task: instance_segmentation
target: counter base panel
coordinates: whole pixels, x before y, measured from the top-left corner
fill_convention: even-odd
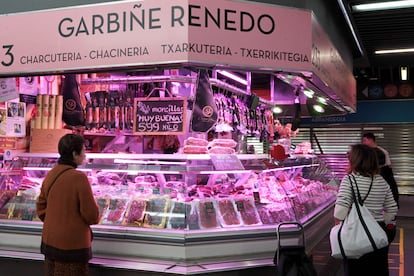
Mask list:
[[[175,238],[170,242],[155,242],[112,238],[108,235],[101,236],[98,231],[93,243],[94,257],[91,261],[91,275],[104,275],[110,271],[116,271],[116,275],[155,275],[159,274],[184,275],[202,275],[207,273],[217,275],[249,275],[242,273],[238,274],[237,271],[261,268],[265,271],[259,275],[268,275],[266,270],[274,271],[273,258],[277,245],[277,239],[269,234],[269,229],[262,231],[265,237],[260,237],[260,231],[258,231],[256,239],[231,238],[231,236],[216,237],[216,239],[202,241],[189,241],[183,240],[181,244]],[[0,231],[0,263],[2,268],[10,265],[12,269],[28,269],[27,274],[22,273],[21,275],[27,275],[34,271],[43,270],[43,255],[39,254],[40,233],[20,233],[4,232]],[[304,224],[306,243],[306,249],[309,253],[314,246],[326,236],[333,223],[333,204],[325,209]],[[298,235],[293,234],[288,239],[288,243],[297,241]],[[12,275],[20,275],[20,273],[13,273]],[[31,270],[31,266],[37,266]],[[2,241],[7,241],[7,245]]]
[[[18,259],[11,257],[6,257],[0,256],[0,266],[2,271],[2,275],[6,276],[25,275],[44,275],[43,262],[42,260],[28,259]],[[156,272],[149,270],[146,271],[142,270],[137,270],[133,268],[115,268],[107,266],[107,264],[101,264],[100,261],[106,262],[108,260],[96,258],[91,260],[90,267],[89,276],[141,276],[176,275],[183,275],[179,274],[162,272]],[[275,272],[275,268],[273,264],[269,265],[263,264],[262,266],[247,268],[242,268],[216,272],[199,273],[193,273],[198,275],[221,276],[232,276],[249,275],[274,276]],[[0,254],[3,255],[2,251]]]

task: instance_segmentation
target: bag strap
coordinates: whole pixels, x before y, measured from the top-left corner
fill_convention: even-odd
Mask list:
[[[373,175],[371,178],[371,182],[369,188],[369,189],[363,200],[362,200],[357,183],[357,182],[354,175],[352,173],[351,175],[354,181],[356,187],[358,198],[360,204],[363,205],[369,194],[373,185]],[[351,187],[352,189],[352,182],[348,174],[349,181],[350,179]]]
[[[353,187],[351,179],[349,178],[353,195],[353,197],[358,215],[358,216],[365,231],[369,239],[374,250],[375,251],[378,249],[374,240],[371,233],[370,232],[367,225],[362,216],[360,208],[360,203],[357,201],[355,193]],[[372,179],[369,190],[370,192],[373,182],[373,177]],[[356,180],[355,182],[356,186],[357,186]],[[349,177],[349,175],[347,176]]]
[[[48,197],[50,191],[57,179],[65,172],[73,168],[67,168],[63,170],[58,174],[50,185],[48,189],[47,190],[46,197]]]
[[[347,259],[341,238],[341,233],[343,226],[344,223],[342,222],[338,231],[337,235],[338,243],[340,248],[341,254],[344,260],[346,260]]]

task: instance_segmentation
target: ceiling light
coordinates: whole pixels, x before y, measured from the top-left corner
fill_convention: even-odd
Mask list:
[[[313,97],[315,93],[315,92],[309,89],[305,89],[303,93],[304,93],[304,95],[308,98],[313,98]]]
[[[248,83],[247,80],[240,77],[230,72],[222,70],[217,70],[217,72],[224,76],[225,76],[242,84],[247,86]]]
[[[324,113],[325,111],[325,109],[320,105],[315,104],[314,106],[313,104],[313,108],[316,112],[320,113]]]
[[[414,52],[414,48],[406,48],[402,49],[396,49],[382,50],[378,50],[373,53],[377,54],[390,54],[407,53]]]
[[[281,107],[275,106],[274,106],[272,110],[274,114],[281,114],[283,110],[282,109]]]
[[[375,11],[384,10],[395,9],[410,8],[414,7],[414,0],[405,0],[403,1],[392,1],[376,3],[366,4],[361,4],[353,6],[352,7],[353,11],[358,12]]]
[[[318,97],[317,99],[319,103],[321,103],[325,105],[327,104],[327,100],[326,99],[322,97]]]
[[[404,81],[408,80],[408,67],[404,66],[400,67],[400,78],[403,82]]]

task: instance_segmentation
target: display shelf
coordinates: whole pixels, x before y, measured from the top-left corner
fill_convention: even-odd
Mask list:
[[[133,160],[138,162],[142,162],[142,160],[211,160],[211,154],[148,154],[141,154],[119,153],[86,153],[86,159],[106,159],[123,160],[121,159],[129,160]],[[59,158],[59,153],[19,153],[18,156],[20,158]],[[266,159],[270,156],[267,154],[237,154],[237,157],[241,160],[261,160]]]
[[[195,274],[233,269],[239,267],[261,266],[265,263],[270,265],[276,246],[275,229],[280,222],[298,221],[307,227],[316,223],[325,224],[329,223],[338,182],[332,178],[332,174],[316,156],[295,157],[287,162],[290,166],[284,167],[281,163],[268,159],[268,154],[258,155],[249,154],[235,155],[245,169],[220,171],[214,168],[212,155],[204,154],[101,154],[87,153],[87,163],[77,168],[88,174],[97,203],[101,209],[101,223],[92,227],[94,238],[93,247],[96,265],[101,266],[129,268],[132,260],[154,264],[151,269],[135,266],[140,269],[181,274]],[[6,241],[0,248],[5,252],[11,248],[25,252],[37,252],[39,247],[42,224],[35,216],[35,200],[46,172],[51,169],[58,159],[58,154],[41,154],[23,153],[9,164],[14,176],[13,191],[0,207],[0,239]],[[104,220],[110,200],[126,199],[122,217],[115,223]],[[136,210],[143,213],[131,218],[128,211],[134,201],[144,204]],[[146,221],[147,216],[153,216],[156,224]],[[120,260],[116,265],[107,259]],[[295,242],[296,238],[293,232],[291,242]],[[312,233],[314,239],[319,233]],[[270,168],[265,164],[274,164]]]
[[[179,214],[184,216],[184,226],[180,230],[189,230],[189,221],[191,217],[202,219],[207,209],[213,212],[206,219],[211,220],[211,231],[221,228],[227,228],[229,223],[233,227],[239,226],[250,227],[259,223],[265,225],[291,220],[303,221],[325,202],[334,199],[337,185],[328,169],[321,169],[321,161],[314,156],[297,157],[297,165],[283,167],[275,161],[269,169],[264,166],[273,162],[267,159],[267,155],[242,154],[224,158],[217,163],[217,156],[205,154],[105,154],[87,154],[87,162],[77,168],[88,174],[96,199],[126,198],[127,204],[123,213],[129,208],[135,198],[140,198],[144,207],[154,197],[164,197],[168,199],[165,203],[165,211],[172,212],[173,205],[181,204],[183,209]],[[22,207],[24,215],[26,206],[32,210],[36,197],[40,191],[40,186],[44,176],[56,163],[59,155],[51,154],[23,153],[9,165],[13,170],[13,188],[16,192],[15,196],[3,192],[4,202],[1,210],[2,218],[13,219],[22,215],[17,210]],[[228,166],[224,171],[218,167],[235,161],[236,167]],[[256,224],[246,220],[253,214],[259,218]],[[203,203],[211,197],[211,207]],[[162,219],[173,221],[166,213]],[[109,207],[104,203],[102,212]],[[25,183],[24,188],[20,187],[20,183]],[[294,160],[289,160],[289,164],[294,164]],[[246,199],[243,203],[240,198]],[[223,201],[228,197],[228,202]],[[125,225],[124,221],[119,224]]]
[[[255,267],[273,266],[273,257],[277,248],[276,226],[253,227],[246,229],[222,229],[215,232],[201,230],[189,232],[183,232],[167,230],[159,232],[155,232],[150,229],[139,229],[128,227],[111,227],[99,225],[91,227],[94,233],[93,250],[94,257],[90,262],[93,268],[102,272],[112,268],[134,270],[139,275],[148,271],[189,275],[237,270]],[[37,260],[43,260],[43,256],[39,252],[41,224],[37,223],[20,221],[0,221],[0,239],[5,242],[0,245],[0,257],[7,258]],[[310,252],[314,245],[324,237],[325,233],[319,229],[329,229],[332,224],[333,205],[328,205],[304,224],[305,237],[307,246],[306,252]],[[283,245],[296,245],[300,236],[297,231],[288,229],[288,233],[284,235]]]

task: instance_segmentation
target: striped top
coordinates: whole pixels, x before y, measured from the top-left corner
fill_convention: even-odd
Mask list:
[[[363,203],[377,221],[385,221],[387,224],[394,220],[398,210],[398,208],[390,188],[386,181],[379,175],[375,175],[373,179],[373,184],[368,196]],[[347,215],[352,204],[353,203],[352,192],[348,175],[345,175],[341,182],[337,196],[334,212],[334,217],[340,220],[344,220]],[[371,182],[371,177],[366,177],[353,173],[362,199],[364,200],[368,192]],[[357,193],[356,187],[352,175],[351,178],[355,193]]]

